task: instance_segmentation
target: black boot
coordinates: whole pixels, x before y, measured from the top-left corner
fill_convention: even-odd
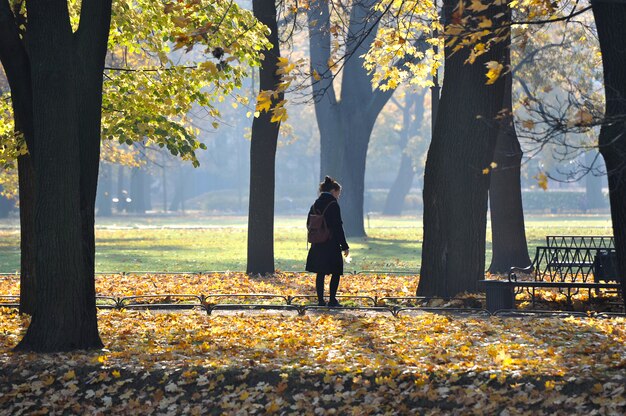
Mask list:
[[[336,298],[331,298],[328,303],[328,306],[331,307],[341,307],[341,305],[337,300]]]

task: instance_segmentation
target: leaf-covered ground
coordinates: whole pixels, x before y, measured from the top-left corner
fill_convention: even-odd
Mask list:
[[[27,327],[27,319],[6,308],[0,310],[0,413],[5,414],[354,414],[624,414],[626,410],[626,336],[624,319],[562,318],[486,318],[450,316],[423,313],[400,316],[346,312],[310,312],[303,316],[286,313],[227,313],[209,316],[198,311],[176,312],[99,311],[99,326],[106,350],[42,355],[10,352]]]
[[[171,296],[178,295],[270,294],[279,295],[284,298],[260,297],[208,297],[206,303],[248,303],[286,305],[285,297],[294,297],[293,304],[316,304],[314,275],[301,273],[277,273],[273,275],[252,277],[242,272],[194,274],[119,274],[96,276],[96,295],[115,298],[136,297],[126,301],[125,306],[131,302],[143,304],[152,303],[200,303],[199,299]],[[380,305],[485,308],[484,294],[461,295],[462,299],[445,302],[439,298],[428,302],[419,302],[392,298],[414,297],[419,280],[419,275],[369,274],[346,275],[341,278],[338,295],[345,306],[374,306],[374,299]],[[533,304],[528,293],[517,294],[518,309],[541,309],[610,312],[623,312],[623,304],[615,292],[594,292],[582,291],[572,296],[572,304],[568,303],[566,296],[555,289],[536,291],[536,300],[541,301]],[[14,275],[0,277],[0,301],[3,295],[19,296],[19,277]],[[98,305],[114,305],[114,300],[100,300]],[[328,296],[328,279],[326,280],[326,296]]]

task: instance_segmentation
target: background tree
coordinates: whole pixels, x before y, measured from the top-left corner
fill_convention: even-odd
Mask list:
[[[255,17],[269,29],[268,39],[271,46],[265,52],[261,63],[260,74],[259,95],[257,103],[258,116],[253,119],[251,137],[250,160],[250,187],[248,220],[247,273],[254,274],[274,273],[274,238],[275,159],[280,122],[285,116],[284,101],[284,89],[281,85],[281,75],[289,72],[287,61],[283,59],[281,67],[280,48],[278,34],[277,13],[275,0],[253,0],[253,9]]]
[[[376,119],[398,84],[397,80],[387,83],[383,88],[379,88],[370,72],[379,64],[367,54],[374,48],[382,46],[385,38],[395,36],[393,30],[379,32],[379,24],[394,3],[369,0],[361,0],[336,6],[338,17],[333,17],[330,6],[332,2],[321,1],[311,2],[307,13],[310,46],[310,67],[317,120],[320,133],[320,147],[321,153],[320,176],[330,175],[338,179],[344,186],[342,194],[342,205],[345,232],[347,236],[365,236],[363,220],[364,184],[367,150],[371,135]],[[389,65],[394,68],[411,65],[414,55],[423,56],[424,39],[420,37],[405,39],[406,46],[412,53],[396,52],[395,57],[401,58]],[[341,88],[339,94],[335,91],[333,71],[341,70]],[[341,16],[347,16],[347,24],[341,24]],[[422,11],[425,6],[416,6],[416,12]],[[344,45],[339,42],[339,38],[344,39]]]
[[[411,136],[418,132],[424,131],[422,129],[424,110],[424,101],[425,89],[416,92],[411,92],[406,94],[403,106],[396,104],[401,110],[403,115],[402,120],[402,128],[399,146],[401,150],[401,159],[396,178],[392,184],[386,199],[383,211],[383,215],[401,215],[406,196],[410,191],[415,175],[415,164],[414,157],[409,151],[409,145]]]
[[[506,39],[502,40],[505,47],[504,54],[504,65],[512,69],[504,77],[504,93],[500,123],[493,159],[495,166],[491,171],[489,194],[492,236],[492,257],[489,269],[490,273],[507,273],[512,266],[523,267],[529,266],[531,262],[528,252],[525,229],[521,185],[521,165],[523,154],[516,132],[513,113],[513,102],[512,98],[513,82],[513,70],[511,66],[511,37],[509,32]],[[507,6],[506,15],[506,20],[511,21],[511,10]]]

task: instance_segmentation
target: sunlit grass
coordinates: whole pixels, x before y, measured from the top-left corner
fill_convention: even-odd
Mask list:
[[[99,219],[96,232],[97,244],[96,269],[100,272],[145,271],[167,271],[171,272],[200,271],[246,270],[247,237],[245,217],[185,217],[121,217],[110,219]],[[385,217],[371,216],[366,224],[367,238],[349,238],[353,261],[349,266],[349,270],[415,271],[419,269],[423,231],[421,219],[414,217]],[[545,216],[527,216],[526,222],[527,236],[531,250],[538,245],[544,244],[546,235],[603,235],[612,234],[610,218],[606,216]],[[277,217],[275,228],[275,260],[277,269],[299,271],[304,270],[307,248],[304,218],[291,216]],[[0,272],[13,272],[19,269],[19,223],[14,219],[0,221]],[[487,266],[491,255],[491,234],[487,232]]]

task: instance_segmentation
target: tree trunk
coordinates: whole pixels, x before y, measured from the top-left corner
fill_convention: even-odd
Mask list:
[[[20,248],[21,252],[20,269],[20,312],[32,315],[36,304],[36,281],[35,266],[36,262],[35,241],[35,215],[34,210],[36,205],[35,200],[35,174],[33,170],[32,161],[30,155],[25,155],[18,158],[19,193],[20,213]]]
[[[596,0],[591,3],[595,19],[602,56],[606,102],[605,121],[601,128],[599,139],[599,149],[606,163],[609,188],[609,195],[619,274],[621,278],[622,296],[626,308],[626,169],[624,165],[626,158],[626,79],[626,49],[622,46],[626,37],[626,4],[620,2],[602,1]]]
[[[112,216],[112,206],[111,202],[112,194],[112,166],[105,162],[102,166],[102,173],[99,180],[98,194],[96,203],[97,207],[97,213],[99,217],[108,217]]]
[[[82,339],[76,335],[88,319],[82,308],[85,294],[81,240],[80,203],[80,162],[75,69],[72,65],[73,61],[72,36],[59,6],[48,8],[47,20],[44,15],[46,8],[29,8],[29,26],[30,56],[32,60],[32,77],[35,141],[38,147],[33,161],[35,166],[37,199],[35,208],[36,268],[40,273],[36,288],[37,305],[30,325],[18,348],[40,351],[80,348]]]
[[[76,329],[76,338],[80,346],[69,345],[69,348],[99,348],[103,346],[98,333],[96,306],[95,275],[95,204],[99,171],[101,136],[102,101],[103,89],[103,75],[111,17],[111,0],[83,0],[78,33],[76,68],[77,76],[77,100],[79,112],[79,121],[78,126],[80,158],[80,211],[82,228],[81,235],[83,252],[82,271],[83,288],[80,309],[82,326]]]
[[[125,187],[125,170],[126,172],[125,166],[119,165],[117,169],[117,184],[116,182],[117,190],[117,198],[118,200],[116,209],[118,213],[126,212],[128,208],[128,204],[127,199],[129,196],[127,189]]]
[[[588,151],[585,155],[585,163],[588,168],[592,169],[585,177],[585,209],[600,209],[607,208],[606,199],[602,192],[602,188],[605,180],[605,177],[597,175],[593,173],[600,168],[601,160],[597,159],[598,153],[595,151]]]
[[[505,80],[499,79],[492,85],[486,85],[485,63],[489,61],[503,62],[503,44],[494,44],[486,54],[482,55],[471,65],[464,64],[465,58],[463,51],[452,54],[450,47],[446,45],[444,79],[434,133],[427,157],[424,178],[423,198],[424,202],[424,237],[420,278],[417,295],[450,297],[466,291],[473,292],[478,290],[478,281],[484,278],[486,222],[489,176],[482,171],[492,163],[498,130],[495,126],[495,118],[502,107]],[[444,21],[449,23],[453,8],[459,3],[455,0],[444,0]],[[493,16],[502,11],[499,7],[490,6],[484,14],[496,24],[499,19]]]
[[[394,91],[371,90],[370,76],[364,68],[362,55],[368,50],[376,35],[378,20],[372,11],[375,0],[367,0],[354,3],[351,10],[348,31],[352,34],[346,45],[346,58],[343,70],[340,101],[337,98],[333,83],[334,77],[328,64],[331,50],[330,15],[328,2],[316,2],[309,7],[308,16],[311,64],[311,73],[319,76],[312,79],[317,123],[320,131],[320,179],[329,174],[343,185],[341,203],[346,237],[365,237],[363,204],[364,194],[364,184],[367,150],[372,130],[377,116]]]
[[[247,260],[247,274],[265,274],[274,272],[274,207],[275,185],[275,160],[280,123],[271,122],[272,115],[270,111],[262,113],[253,120],[250,153],[250,185],[248,227]],[[272,49],[267,51],[261,63],[259,91],[276,90],[280,81],[280,76],[276,74],[278,60],[280,53],[275,0],[254,0],[253,5],[253,10],[255,17],[272,31],[268,38],[272,45]],[[284,96],[281,92],[277,98],[273,99],[272,108],[277,103],[283,100]]]
[[[494,156],[494,162],[498,165],[492,170],[489,195],[492,235],[492,260],[488,272],[495,273],[507,273],[512,266],[527,267],[531,262],[528,252],[525,230],[520,178],[521,162],[523,153],[517,137],[512,112],[512,78],[510,73],[506,75],[503,108],[506,112],[501,121]],[[506,49],[505,53],[509,62],[510,49]]]
[[[424,91],[407,97],[403,111],[403,127],[402,136],[400,144],[401,156],[400,166],[395,180],[391,187],[387,196],[383,213],[385,215],[401,215],[405,203],[405,199],[411,188],[415,174],[412,158],[405,152],[410,138],[413,125],[421,126],[424,111],[423,100]],[[415,104],[415,115],[412,114],[413,107]],[[412,120],[414,116],[415,124]]]
[[[321,79],[313,80],[313,96],[315,103],[315,111],[318,128],[320,132],[320,179],[327,175],[337,178],[341,175],[341,161],[343,157],[343,136],[336,134],[340,129],[340,119],[336,108],[338,104],[333,87],[333,76],[328,66],[331,48],[330,19],[330,10],[327,2],[317,2],[310,5],[307,15],[308,20],[310,51],[310,69],[312,73],[317,73]]]
[[[413,167],[413,161],[411,157],[403,153],[401,157],[400,165],[397,176],[388,193],[383,211],[383,215],[401,215],[404,207],[405,199],[411,188],[415,174]]]
[[[162,189],[163,195],[162,193],[163,203],[163,212],[166,213],[167,211],[167,203],[168,199],[167,190],[167,179],[166,168],[166,164],[165,155],[163,158],[163,164],[161,168],[162,184]]]
[[[366,236],[364,225],[364,202],[366,159],[369,141],[375,119],[370,117],[361,117],[362,113],[354,113],[343,116],[343,124],[346,128],[343,133],[344,139],[344,159],[342,165],[342,172],[338,179],[342,185],[342,193],[340,201],[342,212],[342,219],[346,237],[362,237]],[[342,105],[342,110],[347,110],[350,105]]]
[[[130,195],[131,201],[129,205],[129,212],[140,214],[145,214],[146,210],[146,187],[145,174],[141,168],[133,168],[130,181]]]
[[[16,133],[23,133],[30,155],[18,158],[19,191],[20,205],[21,268],[20,279],[21,283],[20,292],[20,311],[32,314],[35,304],[35,233],[34,229],[35,195],[35,175],[32,164],[32,159],[36,153],[35,145],[33,117],[33,102],[30,61],[23,42],[20,38],[18,27],[8,1],[0,0],[0,58],[11,89],[11,96]]]
[[[184,211],[185,187],[185,178],[183,173],[183,169],[181,166],[178,170],[175,181],[176,186],[174,190],[174,195],[173,195],[169,210],[172,211]]]
[[[94,230],[94,213],[99,161],[102,79],[112,3],[106,0],[83,0],[79,29],[72,34],[66,2],[60,0],[45,3],[29,3],[28,14],[29,56],[31,60],[34,141],[36,151],[33,158],[36,181],[35,227],[37,280],[36,291],[37,302],[28,331],[15,349],[48,352],[95,348],[103,346],[98,334],[95,301],[94,263],[95,253]]]

